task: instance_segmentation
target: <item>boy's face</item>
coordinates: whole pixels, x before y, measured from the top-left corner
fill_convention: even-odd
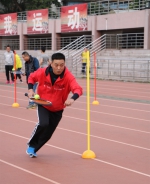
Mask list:
[[[9,52],[10,52],[10,47],[6,47],[6,51]]]
[[[59,75],[64,71],[65,65],[65,61],[62,59],[55,60],[55,59],[51,62],[51,66],[53,70],[53,72],[55,75]]]
[[[27,55],[22,55],[22,57],[24,60],[25,61],[29,61],[30,57]]]

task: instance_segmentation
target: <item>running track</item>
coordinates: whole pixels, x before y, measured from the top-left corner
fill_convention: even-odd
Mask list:
[[[28,102],[24,94],[27,90],[27,86],[25,83],[21,84],[17,84],[17,101],[21,106],[18,108],[13,108],[12,105],[14,101],[14,89],[13,85],[4,85],[5,77],[4,73],[0,73],[0,143],[1,147],[0,154],[0,183],[5,184],[29,184],[33,183],[40,184],[124,184],[150,184],[150,84],[109,81],[97,81],[97,99],[100,103],[99,107],[91,105],[91,149],[96,155],[96,159],[82,159],[80,155],[87,149],[86,110],[86,79],[77,80],[84,89],[84,95],[77,100],[72,106],[65,109],[63,117],[51,140],[38,152],[38,157],[33,159],[26,155],[25,151],[27,147],[26,144],[37,121],[36,110],[25,110]],[[91,79],[91,104],[94,99],[93,95],[94,91],[93,81]]]

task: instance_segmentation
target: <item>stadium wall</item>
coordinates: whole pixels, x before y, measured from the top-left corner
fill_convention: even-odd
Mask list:
[[[46,34],[47,38],[49,35],[51,38],[52,49],[51,50],[55,51],[56,49],[56,38],[58,37],[62,37],[64,34],[68,36],[71,35],[76,35],[78,34],[80,36],[88,33],[88,34],[93,36],[93,40],[97,39],[99,37],[103,34],[108,32],[112,34],[116,34],[117,31],[119,33],[124,31],[124,30],[128,31],[129,34],[132,29],[132,32],[137,33],[138,29],[144,30],[144,49],[150,49],[150,9],[145,9],[145,10],[129,12],[117,13],[103,15],[93,16],[88,16],[88,27],[87,31],[78,32],[70,33],[71,32],[66,33],[62,33],[61,30],[61,19],[49,19],[49,21],[48,34]],[[35,34],[27,34],[27,22],[25,21],[21,21],[23,22],[18,22],[18,33],[20,46],[20,50],[24,50],[24,40],[29,37],[37,35]],[[7,39],[6,38],[5,36],[0,36],[0,41],[1,43],[3,39]],[[44,36],[44,34],[40,34],[36,36],[40,37]],[[2,43],[0,45],[2,51],[3,50]],[[15,36],[10,36],[8,37],[12,38]]]

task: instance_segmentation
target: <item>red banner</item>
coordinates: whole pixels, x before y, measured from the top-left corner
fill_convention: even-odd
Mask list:
[[[17,13],[12,13],[10,14],[1,14],[0,17],[0,35],[2,36],[17,35]]]
[[[27,33],[30,34],[34,33],[35,34],[39,34],[48,33],[48,9],[40,9],[42,10],[38,10],[28,11],[27,14]]]
[[[71,6],[67,6],[61,7],[61,32],[69,32],[86,31],[87,29],[87,5],[86,3],[84,4],[79,4]]]

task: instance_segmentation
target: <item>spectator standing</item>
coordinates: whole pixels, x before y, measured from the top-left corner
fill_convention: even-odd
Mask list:
[[[40,67],[43,68],[47,67],[50,63],[50,61],[49,56],[45,53],[46,49],[43,45],[41,48],[41,54],[39,60]]]
[[[85,48],[81,55],[82,59],[82,68],[81,72],[82,74],[86,74],[86,67],[88,55],[88,53],[90,58],[90,54],[87,48]]]
[[[9,45],[7,45],[6,48],[6,50],[4,54],[5,60],[4,59],[5,63],[5,67],[6,79],[7,79],[6,83],[9,84],[13,84],[14,82],[14,74],[12,72],[13,67],[14,63],[14,55],[12,51],[11,50]],[[10,79],[10,74],[11,76],[11,82]]]
[[[19,56],[16,52],[15,50],[13,50],[14,56],[15,57],[15,63],[14,63],[14,66],[13,69],[12,69],[13,71],[16,70],[16,81],[18,77],[21,83],[22,83],[21,73],[19,73],[19,72],[21,72],[21,68],[22,68],[22,62]],[[17,73],[18,72],[18,73]]]
[[[25,52],[22,53],[22,58],[24,59],[25,63],[25,74],[24,74],[26,77],[27,85],[28,83],[28,79],[31,73],[32,73],[38,69],[39,67],[39,62],[37,58],[33,57],[30,55],[29,54],[29,53],[25,51]],[[29,106],[28,104],[27,109],[32,109],[36,108],[36,105],[33,101],[29,100]],[[33,86],[33,90],[35,93],[37,85],[39,83],[35,83]]]

